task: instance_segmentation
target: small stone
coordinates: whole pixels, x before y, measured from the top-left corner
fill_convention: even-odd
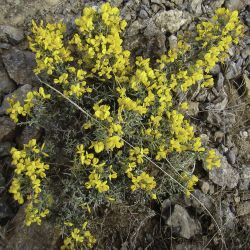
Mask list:
[[[177,38],[175,35],[170,35],[172,36],[169,36],[168,40],[169,42],[169,46],[171,50],[175,49],[177,46],[178,39]]]
[[[0,117],[0,142],[8,140],[12,140],[13,139],[16,126],[16,124],[8,117],[7,117],[3,116],[5,117]]]
[[[152,3],[151,8],[154,14],[155,13],[156,13],[160,11],[161,10],[161,6],[160,6],[157,4],[153,4]]]
[[[219,73],[218,78],[215,84],[215,86],[218,91],[222,90],[224,85],[224,77],[222,73]]]
[[[225,188],[226,186],[228,189],[232,189],[236,187],[239,181],[239,173],[228,163],[226,158],[223,156],[221,156],[221,166],[218,168],[216,167],[209,171],[209,179],[214,183],[220,186]]]
[[[233,165],[234,163],[235,165],[236,159],[236,154],[235,150],[232,149],[228,151],[226,155],[228,162]]]
[[[212,200],[210,196],[203,193],[200,190],[196,189],[193,193],[194,197],[198,198],[196,199],[192,197],[191,198],[192,204],[191,202],[192,207],[196,208],[198,213],[200,213],[204,212],[205,209],[211,210],[213,206],[213,204]]]
[[[243,139],[247,139],[248,137],[248,132],[246,131],[240,131],[240,134]]]
[[[17,102],[18,100],[21,104],[22,105],[24,104],[24,100],[26,96],[27,93],[32,89],[31,85],[27,84],[20,87],[13,92],[7,95],[6,95],[4,99],[1,107],[0,108],[0,115],[6,114],[6,110],[10,107],[8,100],[8,98],[12,98],[14,95],[16,99]]]
[[[250,5],[250,0],[226,0],[225,3],[225,7],[232,11],[235,10],[241,10],[245,8],[249,3]]]
[[[22,51],[15,48],[12,49],[3,54],[2,59],[3,57],[3,62],[8,73],[11,79],[15,81],[16,83],[21,85],[30,84],[37,82],[37,80],[34,73],[33,74],[33,69],[36,65],[35,61],[35,57],[33,53],[29,51]]]
[[[246,75],[248,74],[243,74],[244,83],[245,83],[246,92],[246,96],[250,99],[250,80],[248,76]]]
[[[160,12],[155,15],[155,23],[158,28],[163,32],[167,32],[174,33],[179,30],[182,26],[190,21],[191,21],[191,17],[185,12],[175,9],[176,10],[172,10],[164,11]]]
[[[202,8],[201,10],[202,4],[202,0],[191,0],[189,4],[189,10],[195,14],[199,15],[202,14]]]
[[[242,66],[243,60],[244,59],[239,59],[237,63],[233,62],[230,62],[230,63],[227,69],[226,74],[225,76],[227,80],[230,80],[238,77],[241,73]]]
[[[221,71],[220,65],[218,64],[216,64],[210,71],[211,74],[214,75],[218,75]]]
[[[188,114],[189,115],[195,117],[199,114],[199,102],[195,102],[189,101],[191,102],[188,102],[189,107],[187,112]]]
[[[239,189],[242,190],[250,190],[250,167],[247,167],[245,165],[241,171],[240,176]]]
[[[24,39],[24,34],[22,29],[18,28],[8,25],[0,25],[0,41],[3,42],[8,43],[8,42],[14,45],[20,42]]]
[[[207,194],[209,192],[210,186],[208,182],[204,181],[203,181],[201,185],[201,189],[204,194]]]
[[[189,239],[194,236],[201,233],[201,226],[199,222],[200,221],[194,220],[196,219],[191,218],[187,211],[182,207],[180,205],[176,204],[174,208],[174,212],[171,215],[167,221],[167,225],[172,227],[173,231],[177,234],[184,238]]]
[[[142,9],[141,9],[139,13],[139,17],[142,19],[147,19],[149,16],[148,12],[146,10]]]
[[[216,131],[214,135],[214,141],[219,142],[217,143],[221,143],[225,138],[225,135],[222,131],[218,130],[220,131]]]

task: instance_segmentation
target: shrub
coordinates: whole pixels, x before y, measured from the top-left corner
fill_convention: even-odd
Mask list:
[[[94,245],[96,240],[88,228],[93,228],[96,208],[112,203],[132,204],[137,203],[143,204],[149,199],[162,199],[168,193],[183,191],[189,197],[199,177],[193,174],[193,167],[198,159],[203,159],[207,170],[220,166],[220,160],[213,149],[206,148],[185,115],[189,105],[186,99],[193,85],[200,85],[203,89],[213,85],[213,77],[209,73],[216,63],[223,62],[228,56],[227,52],[232,43],[237,44],[243,28],[239,21],[237,11],[231,12],[222,8],[217,10],[212,19],[198,24],[195,32],[179,36],[177,46],[154,62],[148,58],[138,57],[134,59],[128,50],[123,50],[121,37],[127,22],[119,17],[119,9],[106,3],[97,8],[85,7],[82,16],[75,20],[75,29],[71,34],[67,33],[66,26],[61,23],[43,25],[33,22],[32,34],[29,38],[30,49],[35,53],[37,65],[34,71],[40,79],[41,86],[28,93],[23,105],[12,98],[8,112],[14,121],[32,125],[44,129],[43,145],[33,139],[22,149],[11,148],[12,162],[16,167],[10,190],[15,200],[21,205],[27,200],[26,215],[26,226],[34,222],[40,224],[43,217],[53,220],[59,225],[64,239],[63,249],[75,249],[82,246],[90,248]]]

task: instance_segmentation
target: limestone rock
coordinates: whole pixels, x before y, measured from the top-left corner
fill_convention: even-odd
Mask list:
[[[35,82],[37,82],[37,80],[34,73],[33,74],[33,69],[36,65],[35,61],[35,57],[33,53],[29,51],[22,51],[15,48],[12,49],[3,54],[2,59],[3,57],[3,62],[8,73],[11,79],[12,79],[18,84],[22,85],[27,84],[31,84]]]
[[[221,165],[218,169],[217,167],[212,169],[213,170],[209,171],[209,179],[214,183],[222,187],[228,187],[226,188],[232,189],[236,187],[239,181],[239,173],[229,164],[224,156],[223,156],[221,160]]]
[[[182,237],[188,239],[189,239],[197,234],[201,233],[201,227],[200,223],[196,220],[190,217],[190,216],[186,210],[182,207],[180,205],[176,204],[174,208],[174,211],[171,215],[167,221],[167,225],[172,227],[175,232],[179,231],[178,234]]]
[[[163,11],[156,14],[154,21],[155,21],[155,25],[163,32],[167,32],[174,33],[178,31],[181,27],[182,26],[187,23],[191,20],[191,17],[187,13],[180,10],[175,9],[173,10]]]
[[[22,131],[20,135],[16,138],[16,141],[19,147],[21,147],[24,145],[22,144],[26,144],[32,139],[34,139],[39,140],[39,139],[41,136],[41,129],[31,126],[26,126]]]

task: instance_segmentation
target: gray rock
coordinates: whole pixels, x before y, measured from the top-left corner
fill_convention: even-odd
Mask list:
[[[231,230],[235,229],[236,223],[237,223],[237,219],[235,215],[232,211],[230,207],[231,207],[230,203],[228,201],[224,200],[221,202],[220,209],[218,209],[216,214],[218,218],[219,222],[220,220],[222,224],[223,223],[225,231],[226,230]]]
[[[207,1],[209,6],[213,9],[211,10],[214,10],[218,8],[222,7],[222,5],[223,5],[225,0],[220,0],[210,1],[211,0]]]
[[[173,10],[163,11],[156,14],[154,20],[156,26],[163,32],[167,32],[174,33],[180,29],[183,25],[191,21],[191,19],[190,15],[186,12],[181,11],[176,9]]]
[[[142,19],[146,19],[149,18],[149,14],[145,9],[141,9],[139,13],[139,17]]]
[[[250,100],[250,80],[247,74],[245,73],[244,75],[243,73],[243,77],[246,90],[246,95]]]
[[[219,143],[223,143],[222,142],[225,138],[225,134],[221,131],[219,130],[215,132],[214,135],[214,141]]]
[[[240,176],[239,189],[242,190],[250,190],[250,167],[247,167],[245,165],[241,171]]]
[[[17,28],[9,25],[0,25],[0,41],[3,42],[14,44],[16,44],[20,42],[24,39],[24,34],[22,29],[21,28]]]
[[[0,115],[6,114],[6,111],[10,106],[8,102],[8,98],[11,98],[15,96],[16,100],[20,102],[23,106],[24,100],[25,98],[27,93],[32,89],[31,85],[27,84],[20,87],[10,94],[6,95],[4,99],[1,107],[0,108]]]
[[[161,10],[161,6],[160,6],[157,4],[152,4],[151,7],[152,11],[155,13],[159,12]]]
[[[128,27],[127,31],[127,35],[130,36],[132,36],[137,35],[140,31],[141,29],[145,28],[145,24],[142,23],[144,22],[137,20],[136,20]]]
[[[241,74],[243,60],[242,58],[238,60],[237,63],[233,62],[230,62],[227,69],[225,76],[227,80],[229,80],[233,79],[237,77]]]
[[[224,77],[222,73],[219,73],[218,78],[216,82],[215,86],[218,91],[222,90],[224,85]]]
[[[211,208],[212,210],[213,204],[211,197],[201,192],[201,191],[197,189],[192,193],[196,198],[200,201],[198,201],[192,197],[191,198],[191,203],[192,207],[196,208],[198,213],[200,213],[204,212],[207,208],[210,212]],[[205,209],[204,207],[205,205]]]
[[[216,64],[212,69],[211,71],[210,69],[210,73],[213,75],[218,75],[221,71],[220,65],[218,64]]]
[[[11,142],[0,142],[0,157],[2,157],[9,156],[10,154],[10,150],[13,145]]]
[[[175,5],[179,6],[183,5],[183,1],[185,0],[172,0],[172,1]]]
[[[24,145],[22,144],[26,144],[32,139],[34,139],[39,140],[39,139],[41,136],[41,129],[31,126],[25,126],[20,135],[16,138],[16,141],[19,147],[21,147]]]
[[[140,7],[141,3],[141,1],[139,0],[129,0],[122,9],[121,12],[121,16],[128,21],[133,20],[135,20],[136,16],[136,12],[140,10],[137,9]]]
[[[7,73],[1,60],[0,61],[0,98],[5,94],[7,94],[14,90],[16,87],[15,83],[10,79]]]
[[[171,215],[167,221],[167,225],[172,227],[174,231],[175,231],[179,230],[178,234],[182,237],[188,239],[189,239],[197,234],[200,234],[201,232],[201,226],[199,222],[200,221],[194,220],[196,219],[191,218],[187,211],[182,207],[180,205],[176,204],[174,208],[174,212]]]
[[[9,239],[6,247],[4,248],[7,250],[18,250],[22,249],[29,250],[49,250],[56,249],[56,242],[59,236],[58,234],[58,230],[56,230],[54,225],[45,220],[43,222],[40,226],[36,224],[32,224],[32,225],[28,227],[23,225],[23,223],[25,216],[25,206],[22,206],[19,210],[17,214],[11,223],[13,230],[11,238]]]
[[[151,19],[149,19],[146,27],[144,31],[144,35],[148,37],[156,36],[157,35],[162,34],[162,33],[158,27],[156,25],[152,17]]]
[[[232,149],[228,151],[226,155],[227,159],[230,165],[231,163],[232,165],[235,164],[236,160],[236,150]]]
[[[202,7],[201,9],[202,5],[202,1],[204,0],[191,0],[189,3],[188,9],[193,13],[198,15],[202,14]]]
[[[0,142],[4,141],[5,140],[12,140],[15,132],[16,124],[8,117],[0,117]]]
[[[28,84],[32,84],[37,82],[37,80],[34,73],[33,74],[33,69],[36,65],[35,61],[35,57],[33,53],[29,51],[22,51],[15,48],[12,49],[3,54],[2,59],[3,57],[3,62],[8,73],[11,79],[13,79],[16,83],[21,85]]]
[[[198,115],[199,111],[199,102],[194,102],[190,101],[189,103],[188,101],[189,106],[188,111],[187,110],[188,115],[196,117]]]
[[[230,10],[241,10],[245,8],[249,3],[250,5],[250,0],[225,0],[225,7],[229,9]]]
[[[224,188],[232,189],[236,187],[239,181],[239,173],[228,163],[226,158],[223,156],[221,159],[221,165],[218,169],[217,167],[209,171],[209,179],[214,183]]]
[[[175,35],[171,35],[170,37],[169,35],[168,42],[169,40],[169,45],[170,49],[173,49],[177,47],[177,44],[178,40],[176,36]]]

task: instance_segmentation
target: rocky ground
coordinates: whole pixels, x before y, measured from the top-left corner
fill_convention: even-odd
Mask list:
[[[216,65],[212,73],[216,80],[215,86],[209,90],[195,89],[191,100],[191,107],[189,114],[205,142],[210,146],[215,147],[223,157],[221,168],[215,169],[208,174],[204,171],[194,194],[211,212],[219,225],[220,231],[216,227],[210,216],[197,201],[190,199],[185,199],[181,196],[171,197],[163,202],[160,207],[152,210],[139,226],[137,234],[122,240],[115,242],[111,245],[105,245],[102,249],[130,249],[132,239],[137,241],[135,249],[250,249],[250,101],[250,39],[249,35],[250,19],[250,0],[112,0],[121,10],[122,15],[129,23],[125,38],[125,47],[133,51],[134,55],[155,56],[163,53],[176,42],[176,35],[184,30],[191,30],[198,21],[210,16],[216,8],[223,6],[233,10],[239,10],[240,16],[246,27],[246,35],[239,46],[230,50],[231,60],[223,65]],[[64,0],[2,0],[0,7],[0,160],[0,249],[56,249],[56,234],[52,225],[45,223],[40,227],[34,226],[28,228],[22,227],[23,209],[16,208],[8,192],[12,170],[10,163],[9,151],[12,146],[25,144],[30,138],[37,138],[41,136],[40,131],[32,127],[24,127],[20,129],[6,116],[7,98],[15,94],[18,100],[22,101],[24,96],[36,83],[32,70],[34,63],[34,55],[29,51],[25,37],[29,34],[31,20],[57,21],[62,19],[70,26],[75,16],[79,15],[85,4],[98,4],[102,1]],[[122,211],[119,216],[123,217],[127,214]],[[128,222],[123,224],[129,226]]]

